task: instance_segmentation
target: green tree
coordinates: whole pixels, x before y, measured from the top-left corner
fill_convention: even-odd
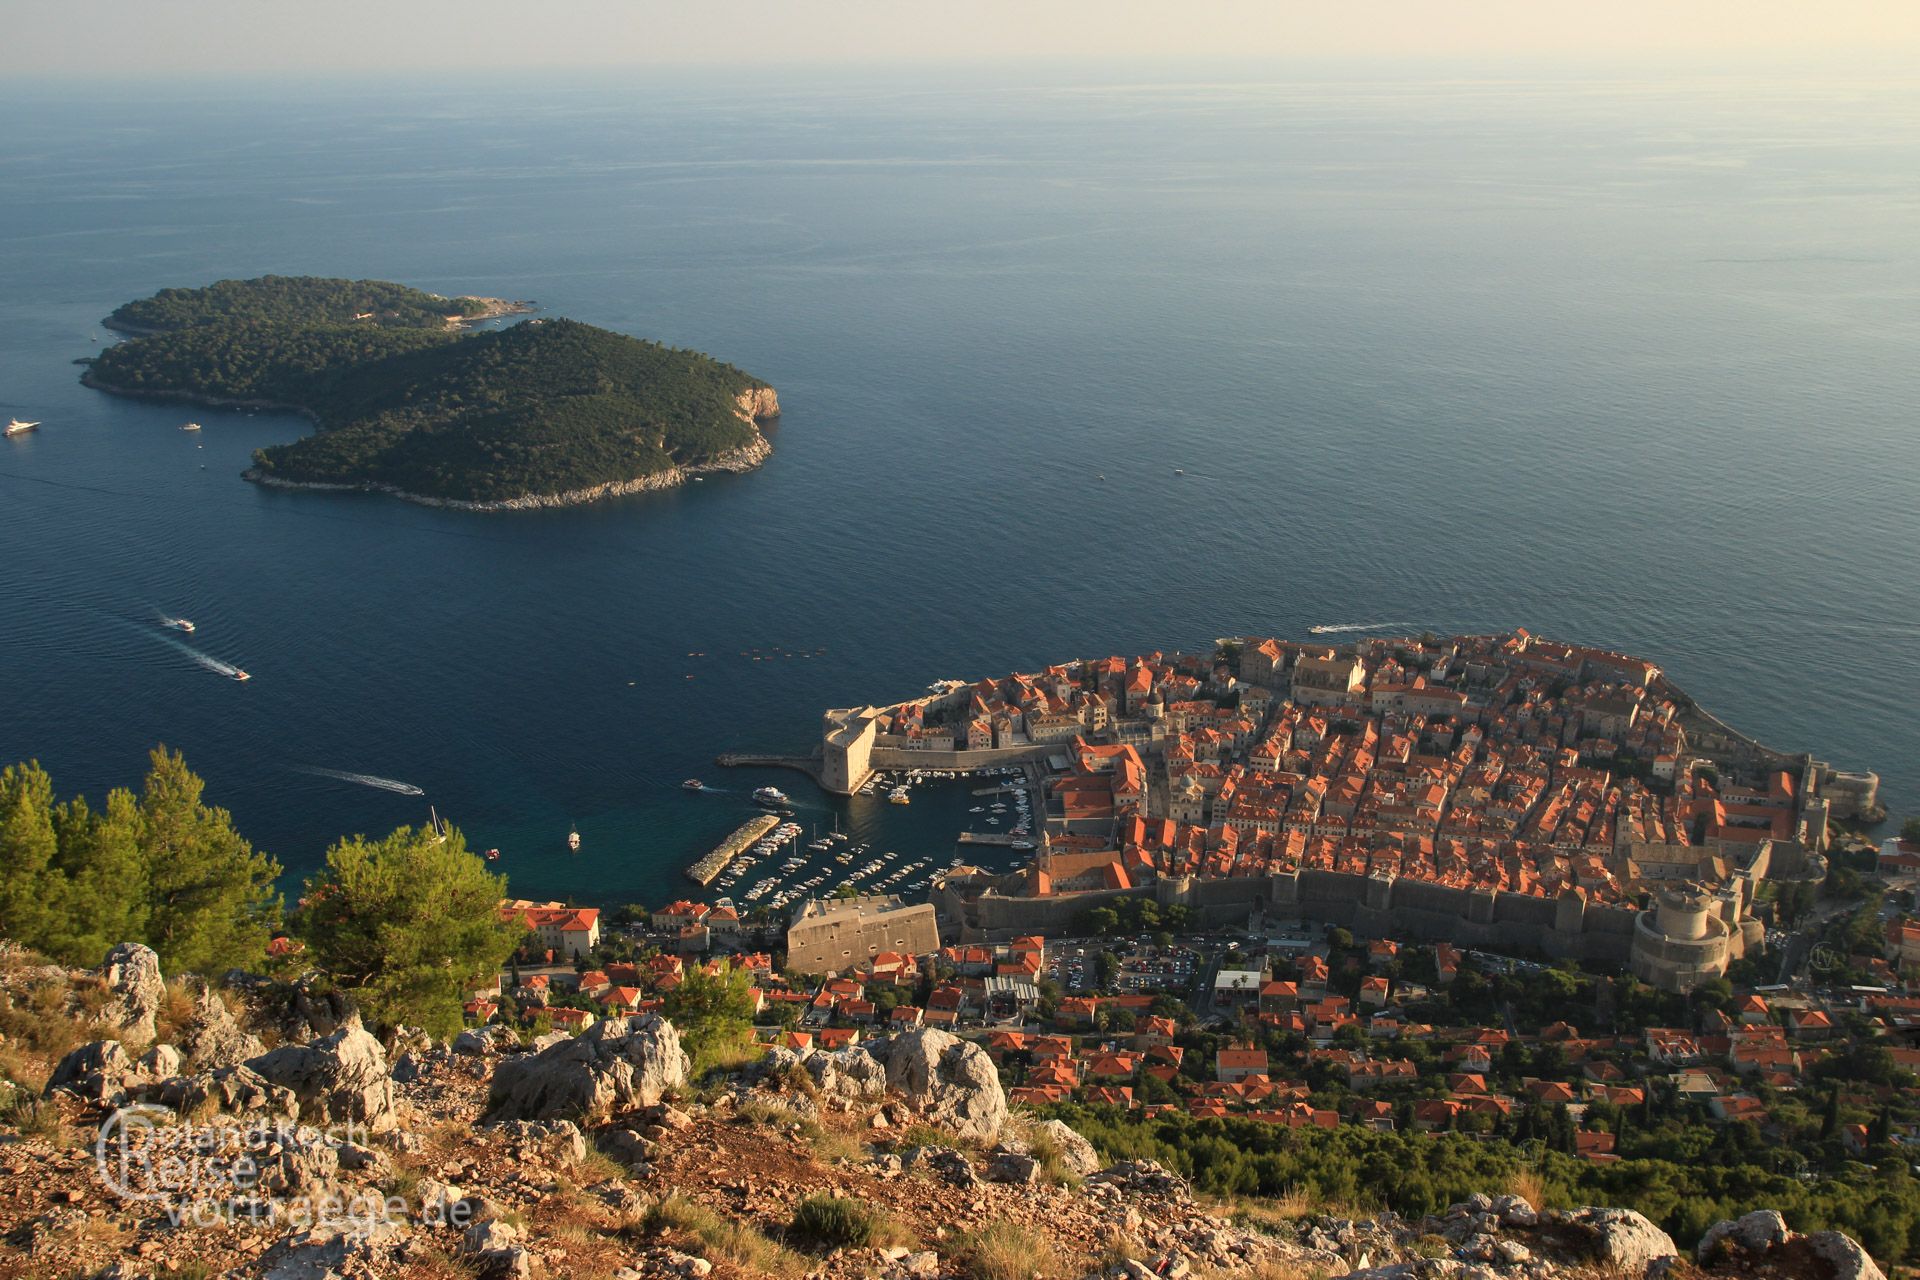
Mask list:
[[[183,757],[160,746],[153,751],[139,806],[138,841],[147,867],[149,904],[146,942],[156,950],[165,971],[213,974],[228,968],[256,965],[264,959],[266,944],[280,919],[282,902],[273,884],[281,869],[271,858],[259,853],[234,829],[229,812],[202,804],[203,781],[186,768]]]
[[[678,985],[665,995],[663,1011],[676,1028],[697,1072],[742,1049],[750,1037],[754,1003],[751,975],[744,967],[728,965],[715,975],[699,965],[689,968]]]
[[[31,946],[41,946],[55,906],[49,899],[51,869],[58,851],[53,819],[53,795],[51,779],[35,762],[9,766],[0,775],[0,933]]]
[[[60,846],[57,860],[63,908],[48,931],[43,950],[72,964],[94,964],[119,941],[147,938],[152,905],[148,860],[140,844],[141,818],[138,802],[130,791],[118,788],[109,793],[105,810],[94,814],[78,796],[56,811],[55,824]]]
[[[491,983],[520,940],[521,930],[499,918],[497,906],[505,894],[506,878],[488,873],[484,861],[468,852],[456,829],[439,838],[430,830],[403,827],[377,842],[357,836],[343,839],[329,850],[324,868],[306,883],[305,904],[295,921],[316,962],[354,996],[369,1016],[386,1023],[419,1025],[436,1035],[450,1035],[460,1026],[465,994],[484,983]]]
[[[1901,829],[1901,838],[1907,841],[1920,842],[1920,816],[1907,818],[1903,823]]]

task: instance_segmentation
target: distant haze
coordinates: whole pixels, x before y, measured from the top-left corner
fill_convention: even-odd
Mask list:
[[[1347,59],[1364,58],[1692,58],[1869,54],[1883,60],[1920,52],[1920,5],[1908,0],[1615,0],[1602,4],[1554,0],[1366,0],[1362,3],[1284,0],[940,0],[564,0],[549,5],[517,0],[191,0],[161,4],[148,0],[0,0],[6,34],[0,64],[9,75],[140,74],[173,78],[252,72],[339,72],[580,67],[748,66],[1048,59],[1159,58]]]

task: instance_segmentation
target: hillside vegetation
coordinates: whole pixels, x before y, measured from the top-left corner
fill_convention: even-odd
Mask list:
[[[251,479],[384,487],[432,499],[497,503],[625,485],[684,468],[756,461],[765,444],[742,400],[752,392],[773,403],[764,383],[712,358],[564,319],[534,320],[496,331],[464,333],[445,327],[447,301],[383,282],[269,279],[168,292],[114,313],[162,329],[105,350],[85,375],[89,386],[124,394],[209,402],[233,401],[298,408],[312,415],[321,430],[310,438],[257,451]],[[352,319],[370,305],[383,307],[381,323]]]
[[[477,298],[445,298],[388,281],[271,276],[247,280],[226,280],[195,289],[170,288],[118,308],[104,321],[107,327],[132,331],[168,331],[209,324],[320,324],[360,322],[385,327],[444,328],[449,317],[473,317],[485,313],[487,303]]]

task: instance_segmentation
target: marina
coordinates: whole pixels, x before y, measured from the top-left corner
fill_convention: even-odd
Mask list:
[[[709,885],[725,870],[732,861],[779,824],[779,818],[763,814],[750,819],[737,829],[710,852],[688,868],[687,875],[703,886]]]

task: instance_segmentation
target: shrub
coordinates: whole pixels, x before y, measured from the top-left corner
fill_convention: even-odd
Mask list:
[[[789,1229],[792,1235],[824,1249],[883,1246],[906,1243],[907,1237],[901,1227],[883,1211],[863,1201],[817,1193],[802,1201],[795,1213]]]

